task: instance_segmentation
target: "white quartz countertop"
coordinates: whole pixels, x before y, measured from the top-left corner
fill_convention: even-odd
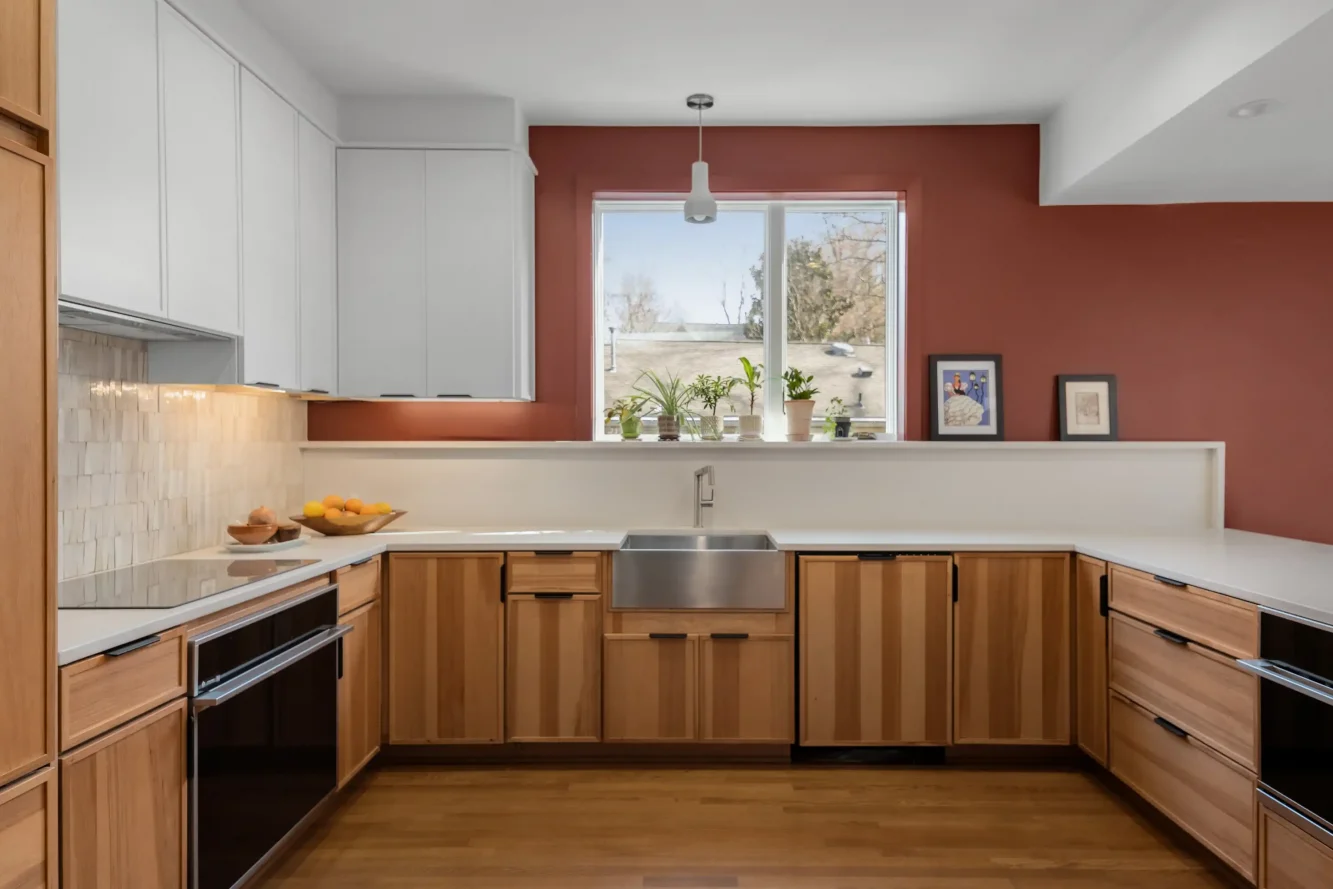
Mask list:
[[[801,552],[922,551],[1071,551],[1152,573],[1312,620],[1333,624],[1333,546],[1232,530],[1144,537],[1072,531],[823,530],[769,529],[780,550]],[[617,550],[627,531],[623,529],[571,530],[506,530],[387,531],[371,535],[335,538],[307,537],[307,544],[274,554],[237,555],[217,546],[172,558],[273,558],[314,560],[318,562],[173,609],[60,610],[58,624],[59,663],[63,665],[200,618],[386,551],[425,551]]]

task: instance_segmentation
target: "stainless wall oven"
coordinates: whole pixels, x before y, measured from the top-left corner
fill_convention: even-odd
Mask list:
[[[191,693],[190,769],[191,881],[192,889],[231,889],[254,873],[288,834],[295,830],[336,787],[337,685],[341,668],[341,636],[351,627],[337,626],[337,586],[329,585],[204,633],[190,641]]]
[[[1299,819],[1333,845],[1333,627],[1283,614],[1261,611],[1260,659],[1239,661],[1242,667],[1260,677],[1260,793],[1266,802]]]

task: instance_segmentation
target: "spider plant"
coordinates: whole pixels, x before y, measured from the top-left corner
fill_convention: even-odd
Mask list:
[[[658,412],[658,425],[659,439],[667,441],[679,441],[679,426],[681,418],[686,414],[693,400],[692,388],[684,380],[669,371],[664,374],[651,370],[644,370],[633,388],[635,393],[649,403],[656,405]]]

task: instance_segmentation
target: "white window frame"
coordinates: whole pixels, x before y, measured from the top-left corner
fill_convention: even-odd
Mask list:
[[[785,441],[786,424],[781,373],[787,366],[786,289],[786,212],[844,212],[869,209],[885,212],[888,219],[886,260],[885,367],[892,370],[893,378],[885,381],[885,417],[865,418],[884,421],[888,436],[895,440],[902,438],[904,419],[904,347],[906,224],[902,199],[844,200],[826,198],[805,200],[743,200],[719,201],[719,212],[763,209],[765,213],[765,263],[763,360],[765,367],[763,403],[765,440]],[[605,321],[603,266],[603,215],[608,212],[677,212],[683,215],[683,199],[637,200],[598,199],[594,201],[593,234],[594,341],[593,345],[594,393],[593,439],[604,439],[605,407],[603,356],[608,334]]]

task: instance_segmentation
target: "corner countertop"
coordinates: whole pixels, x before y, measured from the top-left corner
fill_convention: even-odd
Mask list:
[[[804,552],[913,551],[1070,551],[1167,577],[1293,615],[1333,625],[1333,546],[1232,530],[1203,531],[1191,534],[1140,536],[1068,531],[824,530],[769,529],[780,550]],[[619,550],[626,529],[567,530],[502,529],[486,530],[387,531],[371,535],[335,538],[306,537],[307,545],[281,552],[279,557],[319,560],[314,564],[172,609],[60,610],[58,622],[59,663],[63,665],[203,617],[381,553],[411,551]],[[235,559],[274,557],[270,555],[239,555],[214,547],[173,557]]]

